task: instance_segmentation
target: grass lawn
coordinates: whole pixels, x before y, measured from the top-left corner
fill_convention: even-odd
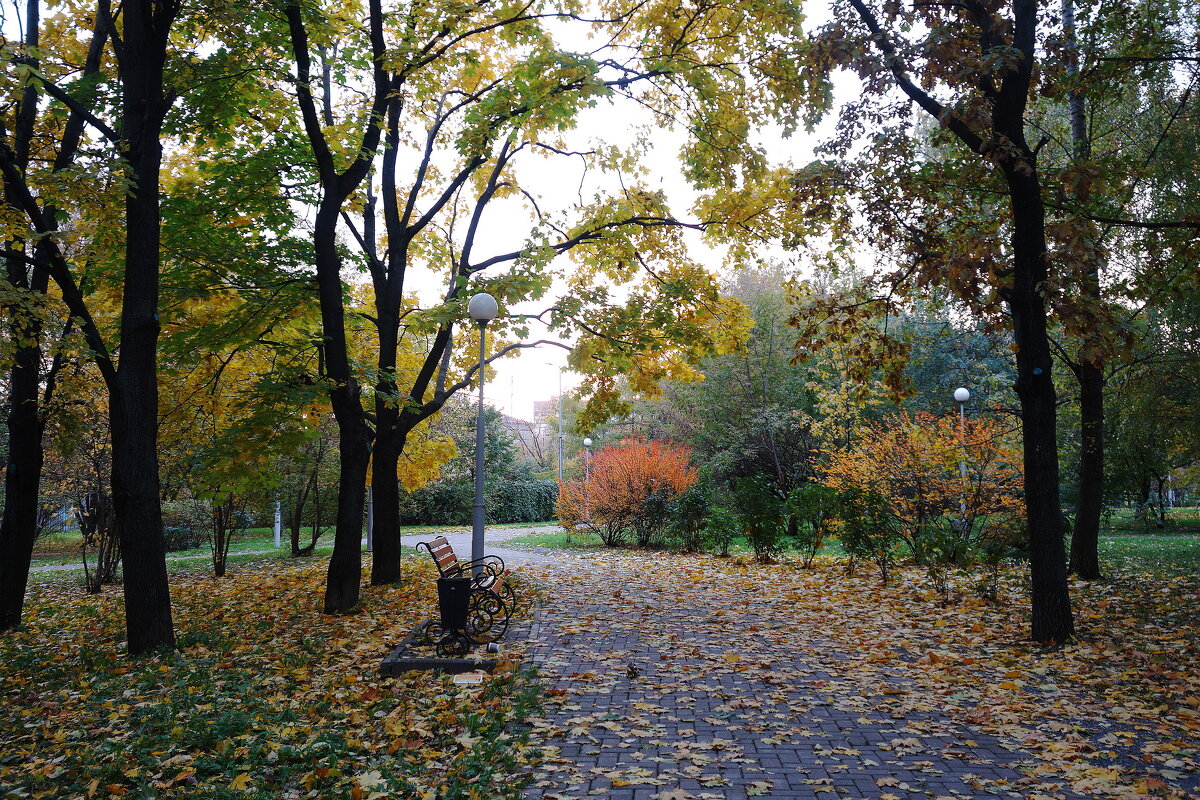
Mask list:
[[[1163,533],[1133,534],[1101,533],[1099,544],[1101,565],[1104,570],[1116,569],[1121,572],[1133,572],[1144,571],[1167,576],[1184,576],[1200,574],[1200,534],[1177,534]]]
[[[535,532],[506,539],[503,543],[503,548],[526,549],[534,550],[543,549],[558,549],[576,551],[595,551],[608,549],[596,534],[589,532],[577,532],[573,533],[560,529],[552,532]]]
[[[430,798],[515,798],[520,796],[521,774],[528,751],[517,722],[537,703],[529,677],[509,669],[476,686],[460,686],[439,672],[384,679],[376,675],[381,658],[436,607],[432,568],[418,560],[408,561],[401,586],[365,587],[360,610],[351,616],[321,614],[325,561],[260,560],[234,565],[228,578],[216,580],[200,570],[173,574],[172,592],[179,651],[135,659],[124,656],[120,587],[109,587],[99,596],[82,595],[75,579],[40,580],[31,587],[23,629],[0,639],[0,797],[107,798]]]
[[[273,529],[269,528],[251,528],[235,538],[230,547],[230,563],[244,562],[258,558],[270,557],[289,558],[290,540],[285,529],[278,551],[274,545]],[[32,567],[74,565],[79,563],[81,537],[76,531],[50,534],[37,540]],[[410,526],[402,528],[402,536],[435,535],[469,530],[469,526]],[[210,552],[207,544],[197,548],[169,552],[168,561],[196,560],[209,565]],[[313,555],[326,555],[333,550],[333,528],[324,528]],[[490,525],[489,528],[533,528],[556,523],[543,522]],[[301,546],[307,545],[311,537],[311,527],[302,528]]]
[[[1193,533],[1200,534],[1200,507],[1176,507],[1166,509],[1165,527],[1161,529],[1157,528],[1153,516],[1148,526],[1145,519],[1140,518],[1130,507],[1108,508],[1101,524],[1103,529],[1114,533],[1123,532]]]
[[[1102,532],[1100,539],[1100,554],[1103,568],[1124,574],[1147,573],[1164,576],[1181,576],[1200,575],[1200,533],[1144,533]],[[543,550],[601,551],[609,550],[594,533],[584,532],[569,533],[560,530],[555,532],[533,533],[505,540],[504,546],[516,549]],[[842,559],[847,555],[836,537],[826,540],[818,553],[819,557],[830,559]],[[730,547],[731,556],[750,557],[753,552],[746,539],[740,536]],[[797,551],[785,544],[784,556]]]

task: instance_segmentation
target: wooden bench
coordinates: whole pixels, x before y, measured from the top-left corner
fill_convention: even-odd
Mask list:
[[[506,579],[508,572],[502,559],[494,554],[472,561],[460,561],[445,536],[439,536],[429,542],[420,542],[417,549],[423,548],[429,553],[442,578],[471,578],[471,587],[466,627],[463,633],[472,643],[481,644],[497,641],[507,631],[516,595]],[[428,630],[429,638],[438,638],[440,631]]]

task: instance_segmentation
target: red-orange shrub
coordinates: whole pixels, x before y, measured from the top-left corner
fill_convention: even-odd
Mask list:
[[[690,463],[691,447],[632,437],[598,451],[592,456],[585,480],[563,483],[559,491],[558,511],[561,524],[568,529],[581,528],[597,532],[605,543],[611,546],[623,544],[632,532],[640,546],[652,545],[657,532],[666,521],[668,504],[697,481],[697,473]]]

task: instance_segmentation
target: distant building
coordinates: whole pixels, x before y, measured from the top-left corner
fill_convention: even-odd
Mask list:
[[[548,417],[557,416],[559,400],[556,396],[547,400],[541,401],[534,401],[533,405],[534,411],[534,420],[540,422],[544,422]]]

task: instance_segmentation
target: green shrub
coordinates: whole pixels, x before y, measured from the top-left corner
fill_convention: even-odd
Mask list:
[[[710,490],[705,484],[696,483],[672,502],[669,509],[669,520],[667,526],[667,533],[670,544],[683,552],[700,552],[704,547],[704,535],[712,503]]]
[[[775,483],[760,474],[735,481],[733,499],[749,542],[757,561],[766,562],[779,553],[786,528],[787,504],[776,492]]]
[[[664,545],[661,535],[670,518],[670,505],[675,496],[674,488],[668,484],[661,485],[655,484],[645,498],[642,504],[632,516],[631,522],[635,535],[636,546],[643,548],[656,548]]]
[[[164,528],[164,536],[167,552],[173,552],[194,549],[206,544],[211,520],[208,505],[198,500],[182,500],[162,502],[162,513]]]
[[[558,487],[556,482],[551,480],[528,480],[503,480],[485,490],[485,501],[487,518],[490,522],[502,523],[538,522],[554,518]]]
[[[839,497],[837,491],[821,484],[810,482],[794,489],[789,493],[787,502],[789,511],[801,524],[797,526],[795,540],[802,557],[804,567],[811,567],[813,559],[830,533],[838,511]]]
[[[736,513],[725,508],[713,505],[709,510],[705,526],[702,533],[704,549],[710,552],[715,552],[725,558],[729,555],[730,546],[743,531],[741,519]]]
[[[876,494],[861,492],[851,492],[840,497],[838,518],[841,543],[851,560],[850,567],[851,573],[857,560],[868,560],[874,563],[879,571],[882,582],[886,585],[889,580],[891,567],[900,551],[902,540],[893,526],[894,520],[886,499]]]
[[[402,495],[400,503],[400,521],[402,525],[468,525],[472,523],[474,502],[474,484],[472,480],[461,479],[453,481],[440,481]],[[503,480],[486,485],[484,499],[486,520],[490,524],[501,524],[542,521],[554,518],[558,483],[547,480]]]

